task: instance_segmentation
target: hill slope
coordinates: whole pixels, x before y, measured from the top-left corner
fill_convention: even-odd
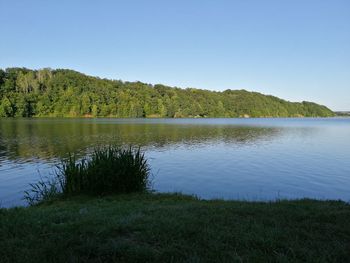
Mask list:
[[[63,69],[52,70],[50,69],[32,70],[24,68],[9,68],[0,72],[0,117],[30,117],[34,116],[67,117],[89,116],[96,117],[228,117],[323,117],[335,116],[333,112],[327,107],[310,102],[292,103],[273,96],[264,95],[256,92],[250,92],[243,90],[228,90],[219,92],[197,89],[186,89],[174,88],[162,85],[152,85],[139,82],[126,82],[115,80],[102,79],[85,75],[76,71]]]

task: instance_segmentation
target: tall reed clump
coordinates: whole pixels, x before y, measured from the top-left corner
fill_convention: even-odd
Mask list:
[[[100,195],[102,194],[125,193],[145,191],[148,186],[148,180],[150,169],[144,154],[138,149],[131,148],[123,149],[110,146],[103,148],[95,149],[90,158],[77,162],[74,156],[70,156],[67,160],[63,161],[62,165],[57,175],[59,179],[63,194],[67,195],[83,193]]]
[[[65,196],[80,194],[86,194],[99,195],[125,193],[138,192],[146,191],[149,186],[149,179],[150,169],[146,158],[139,148],[136,149],[131,147],[125,149],[113,146],[108,146],[101,148],[97,148],[86,158],[79,160],[78,161],[74,155],[70,155],[68,159],[63,160],[56,173],[56,183],[50,182],[50,189],[54,187],[56,191]],[[36,196],[36,200],[31,200],[30,192],[26,192],[25,199],[31,204],[40,201],[40,189],[46,190],[47,188],[43,182],[32,185],[32,191]],[[41,199],[47,199],[46,196],[50,196],[46,194]]]

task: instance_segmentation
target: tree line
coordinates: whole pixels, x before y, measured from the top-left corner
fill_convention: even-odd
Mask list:
[[[242,90],[226,90],[221,92],[190,88],[184,89],[157,84],[153,85],[140,82],[130,82],[118,80],[111,80],[88,76],[72,70],[62,69],[52,69],[46,68],[38,70],[33,70],[25,68],[8,68],[4,70],[0,69],[0,117],[112,117],[125,118],[158,117],[176,118],[185,117],[323,117],[335,116],[333,112],[325,106],[310,102],[289,102],[273,96]]]

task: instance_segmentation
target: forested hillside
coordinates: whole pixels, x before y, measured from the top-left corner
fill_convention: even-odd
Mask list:
[[[33,70],[22,68],[8,68],[0,71],[0,117],[76,117],[80,116],[103,117],[208,117],[305,117],[319,116],[324,117],[335,115],[328,107],[309,102],[293,103],[278,98],[244,90],[228,90],[219,92],[197,89],[183,89],[170,87],[162,85],[152,85],[139,82],[126,82],[118,80],[109,80],[88,76],[72,70],[61,69],[53,70],[49,69]]]

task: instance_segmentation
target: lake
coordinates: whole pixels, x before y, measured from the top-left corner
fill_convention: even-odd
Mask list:
[[[29,184],[51,175],[60,159],[66,157],[69,152],[82,156],[95,147],[108,144],[129,145],[141,146],[147,157],[152,169],[152,183],[154,191],[163,192],[177,192],[196,195],[201,198],[210,199],[216,198],[261,201],[302,198],[335,199],[350,201],[350,118],[329,118],[267,119],[109,119],[0,119],[0,206],[7,207],[26,204],[22,199],[24,190],[29,189]]]

